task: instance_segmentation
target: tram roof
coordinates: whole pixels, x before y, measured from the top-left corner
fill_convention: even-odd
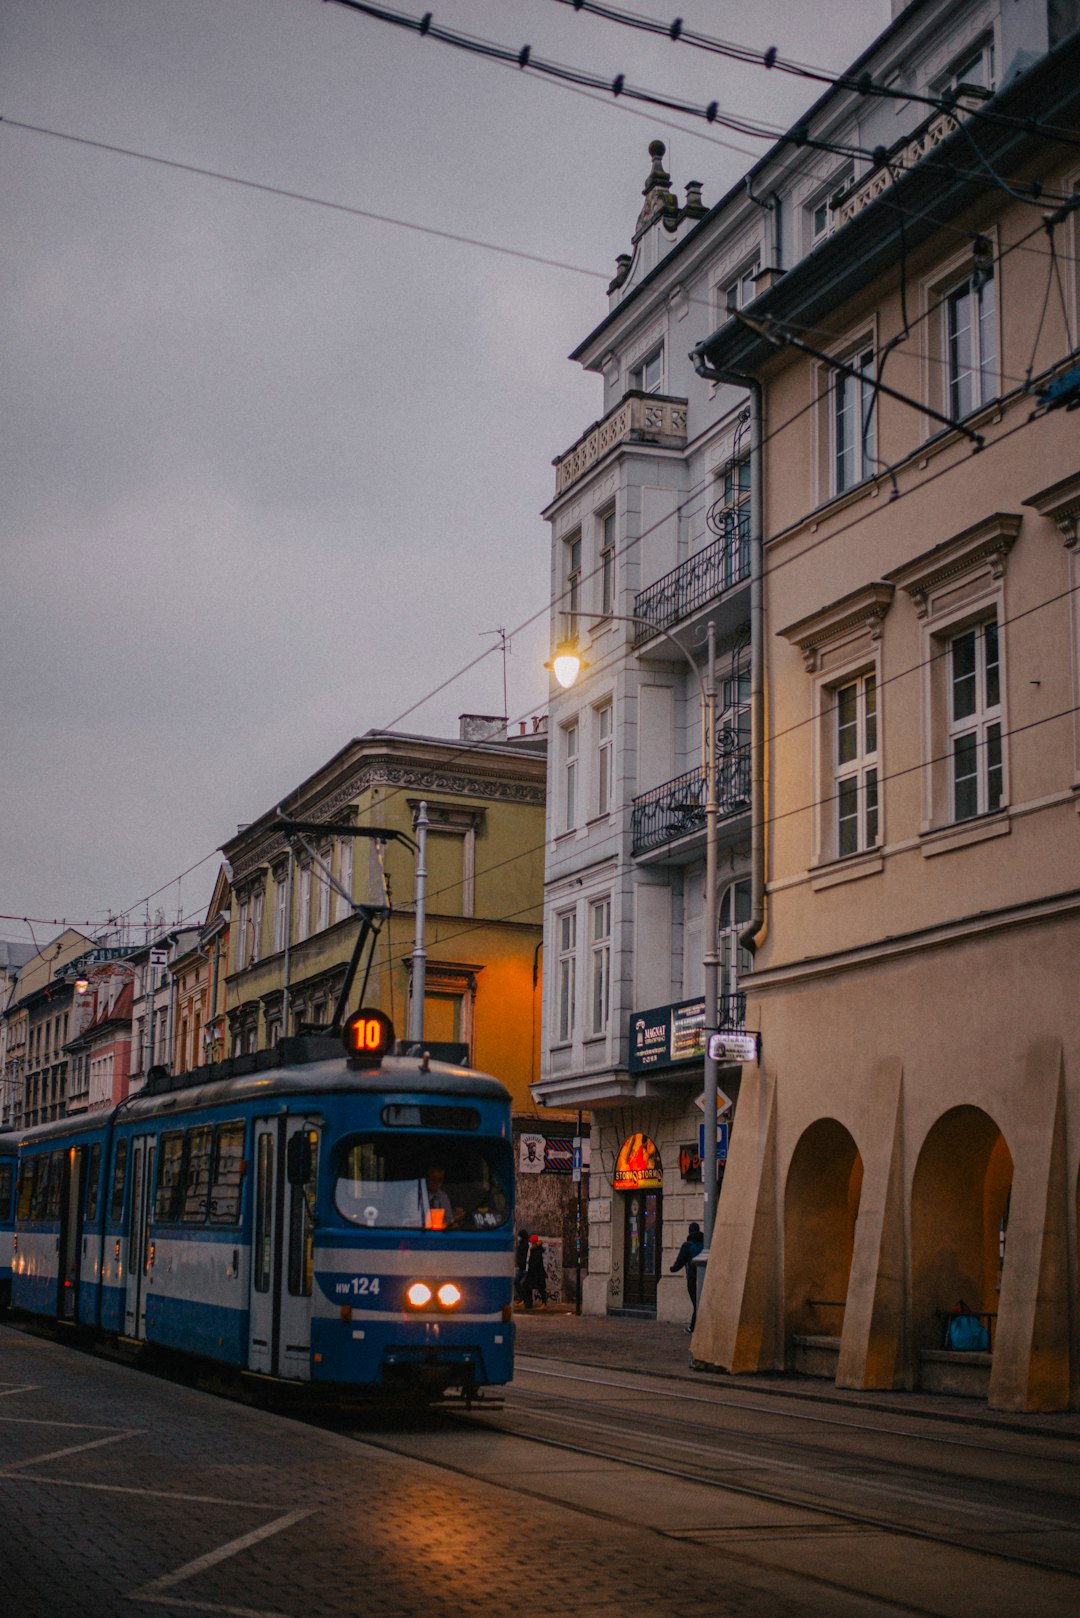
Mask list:
[[[509,1102],[509,1092],[498,1079],[480,1072],[433,1060],[426,1070],[417,1056],[385,1056],[379,1065],[354,1066],[343,1056],[339,1040],[308,1036],[282,1042],[287,1059],[241,1072],[220,1072],[243,1065],[250,1059],[240,1058],[176,1077],[166,1088],[142,1092],[112,1108],[57,1119],[10,1136],[13,1147],[20,1141],[34,1141],[100,1129],[111,1121],[119,1123],[188,1113],[219,1105],[238,1105],[276,1097],[350,1094],[429,1095]]]

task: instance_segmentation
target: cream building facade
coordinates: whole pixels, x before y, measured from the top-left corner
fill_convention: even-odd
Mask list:
[[[1079,402],[1080,36],[1076,17],[1049,7],[1052,49],[1007,66],[1001,31],[1016,18],[991,5],[941,11],[939,62],[960,25],[964,48],[998,64],[975,114],[935,132],[932,162],[901,146],[841,197],[835,235],[699,348],[704,375],[751,377],[759,394],[764,498],[765,795],[762,799],[764,906],[747,993],[747,1021],[761,1033],[761,1060],[743,1070],[729,1163],[692,1353],[700,1364],[737,1372],[795,1367],[854,1389],[913,1387],[976,1394],[1000,1409],[1060,1409],[1080,1405],[1077,1214],[1080,1184],[1080,613],[1080,431],[1066,404]],[[966,1353],[946,1347],[950,1318],[961,1308],[980,1317],[987,1339]]]

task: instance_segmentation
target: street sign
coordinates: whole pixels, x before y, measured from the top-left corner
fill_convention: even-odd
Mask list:
[[[734,1104],[732,1099],[718,1087],[717,1092],[717,1111],[718,1117],[731,1110]],[[704,1091],[695,1100],[695,1104],[700,1111],[705,1112],[706,1098]]]
[[[726,1163],[728,1155],[730,1125],[726,1122],[717,1124],[716,1158],[718,1163]],[[699,1154],[703,1162],[705,1157],[705,1126],[703,1122],[699,1127]]]
[[[711,1059],[719,1063],[741,1063],[757,1061],[759,1051],[758,1044],[759,1036],[755,1033],[725,1033],[711,1034],[708,1044],[708,1052]]]

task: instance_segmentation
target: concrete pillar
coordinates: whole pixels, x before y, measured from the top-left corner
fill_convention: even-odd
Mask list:
[[[835,1385],[852,1389],[890,1389],[913,1385],[905,1331],[907,1303],[906,1176],[904,1157],[903,1070],[898,1060],[880,1063],[871,1076],[869,1092],[875,1099],[868,1136],[879,1148],[866,1160]]]

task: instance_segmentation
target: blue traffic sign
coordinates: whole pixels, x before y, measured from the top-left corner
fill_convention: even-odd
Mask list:
[[[719,1122],[717,1126],[717,1139],[716,1154],[717,1162],[725,1163],[728,1155],[729,1137],[730,1126],[728,1122]],[[703,1122],[699,1127],[699,1155],[704,1161],[705,1153],[705,1126]]]

